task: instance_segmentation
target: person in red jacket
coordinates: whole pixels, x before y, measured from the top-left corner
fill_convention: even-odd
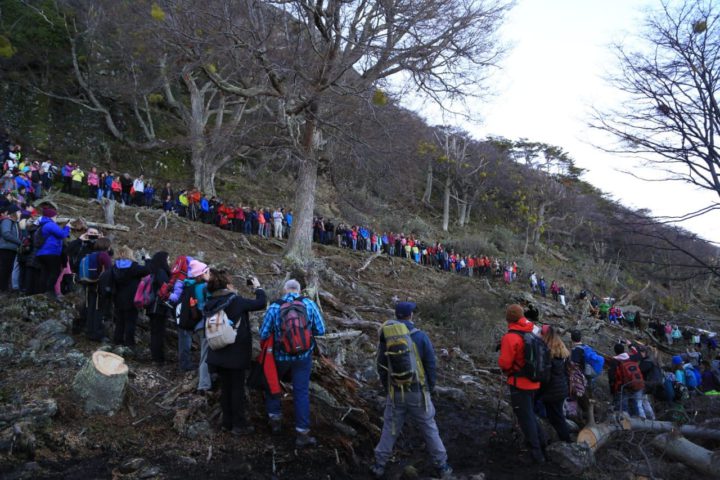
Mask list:
[[[530,446],[531,459],[537,463],[545,463],[545,458],[543,451],[546,441],[544,434],[534,412],[534,399],[540,387],[540,382],[535,382],[519,374],[525,365],[525,352],[523,335],[514,332],[532,333],[534,329],[534,324],[525,318],[522,306],[514,304],[508,307],[506,313],[506,320],[508,324],[508,331],[501,340],[500,356],[498,362],[501,369],[507,376],[507,383],[510,389],[511,403],[526,441]]]

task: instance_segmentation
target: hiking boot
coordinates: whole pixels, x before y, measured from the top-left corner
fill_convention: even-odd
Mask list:
[[[275,435],[282,433],[282,419],[280,418],[270,418],[269,422],[271,430],[271,433]]]
[[[449,464],[445,463],[445,464],[439,467],[438,468],[438,474],[440,478],[444,480],[448,480],[453,478],[453,470],[451,466]]]
[[[253,425],[246,425],[239,427],[235,427],[230,431],[231,435],[238,437],[245,436],[249,435],[255,432],[255,429]]]
[[[384,466],[383,466],[378,463],[374,463],[370,468],[371,473],[375,476],[374,477],[378,479],[383,478],[385,471],[385,470]]]
[[[313,437],[308,434],[310,433],[298,433],[296,440],[296,448],[300,448],[309,447],[315,446],[317,444],[317,440]]]

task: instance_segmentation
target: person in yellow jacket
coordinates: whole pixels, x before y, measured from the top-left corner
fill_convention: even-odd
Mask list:
[[[77,165],[73,171],[72,170],[71,176],[72,180],[71,193],[75,195],[80,195],[80,193],[85,176],[85,172]]]

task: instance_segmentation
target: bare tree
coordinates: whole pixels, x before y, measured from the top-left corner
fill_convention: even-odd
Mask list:
[[[664,0],[659,11],[649,17],[639,39],[628,46],[619,45],[616,49],[622,72],[611,81],[625,96],[621,107],[608,111],[596,111],[592,126],[610,133],[620,141],[617,146],[603,149],[608,151],[632,154],[642,159],[644,164],[664,174],[664,178],[654,181],[681,181],[720,195],[720,153],[717,142],[720,129],[720,108],[717,103],[720,87],[720,4],[711,0],[692,0],[684,2],[673,2]],[[710,210],[720,208],[720,203],[712,204]]]
[[[495,33],[510,5],[502,0],[399,0],[394,2],[330,0],[245,0],[249,17],[237,23],[228,34],[234,41],[234,48],[250,50],[257,65],[263,69],[277,97],[281,120],[293,142],[292,148],[298,162],[298,176],[295,200],[296,215],[285,257],[302,265],[312,258],[312,224],[318,168],[321,161],[332,160],[326,154],[327,142],[336,131],[332,122],[336,99],[349,95],[367,95],[381,80],[389,78],[414,84],[419,91],[437,100],[456,98],[474,91],[503,52],[495,38]],[[230,93],[243,86],[235,78],[214,78],[219,86]]]

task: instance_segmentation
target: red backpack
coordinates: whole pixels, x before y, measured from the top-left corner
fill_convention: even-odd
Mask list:
[[[172,293],[174,286],[177,281],[184,281],[187,277],[189,260],[187,256],[178,256],[175,261],[171,269],[171,273],[169,281],[163,284],[158,291],[158,296],[162,301],[167,301]]]
[[[312,334],[307,317],[307,310],[301,298],[299,298],[293,301],[280,303],[280,316],[281,320],[280,331],[280,341],[282,350],[289,355],[300,355],[312,349]]]
[[[639,391],[645,389],[645,383],[638,362],[630,360],[618,362],[618,366],[616,367],[615,384],[615,389],[618,393],[624,384],[626,391]]]

